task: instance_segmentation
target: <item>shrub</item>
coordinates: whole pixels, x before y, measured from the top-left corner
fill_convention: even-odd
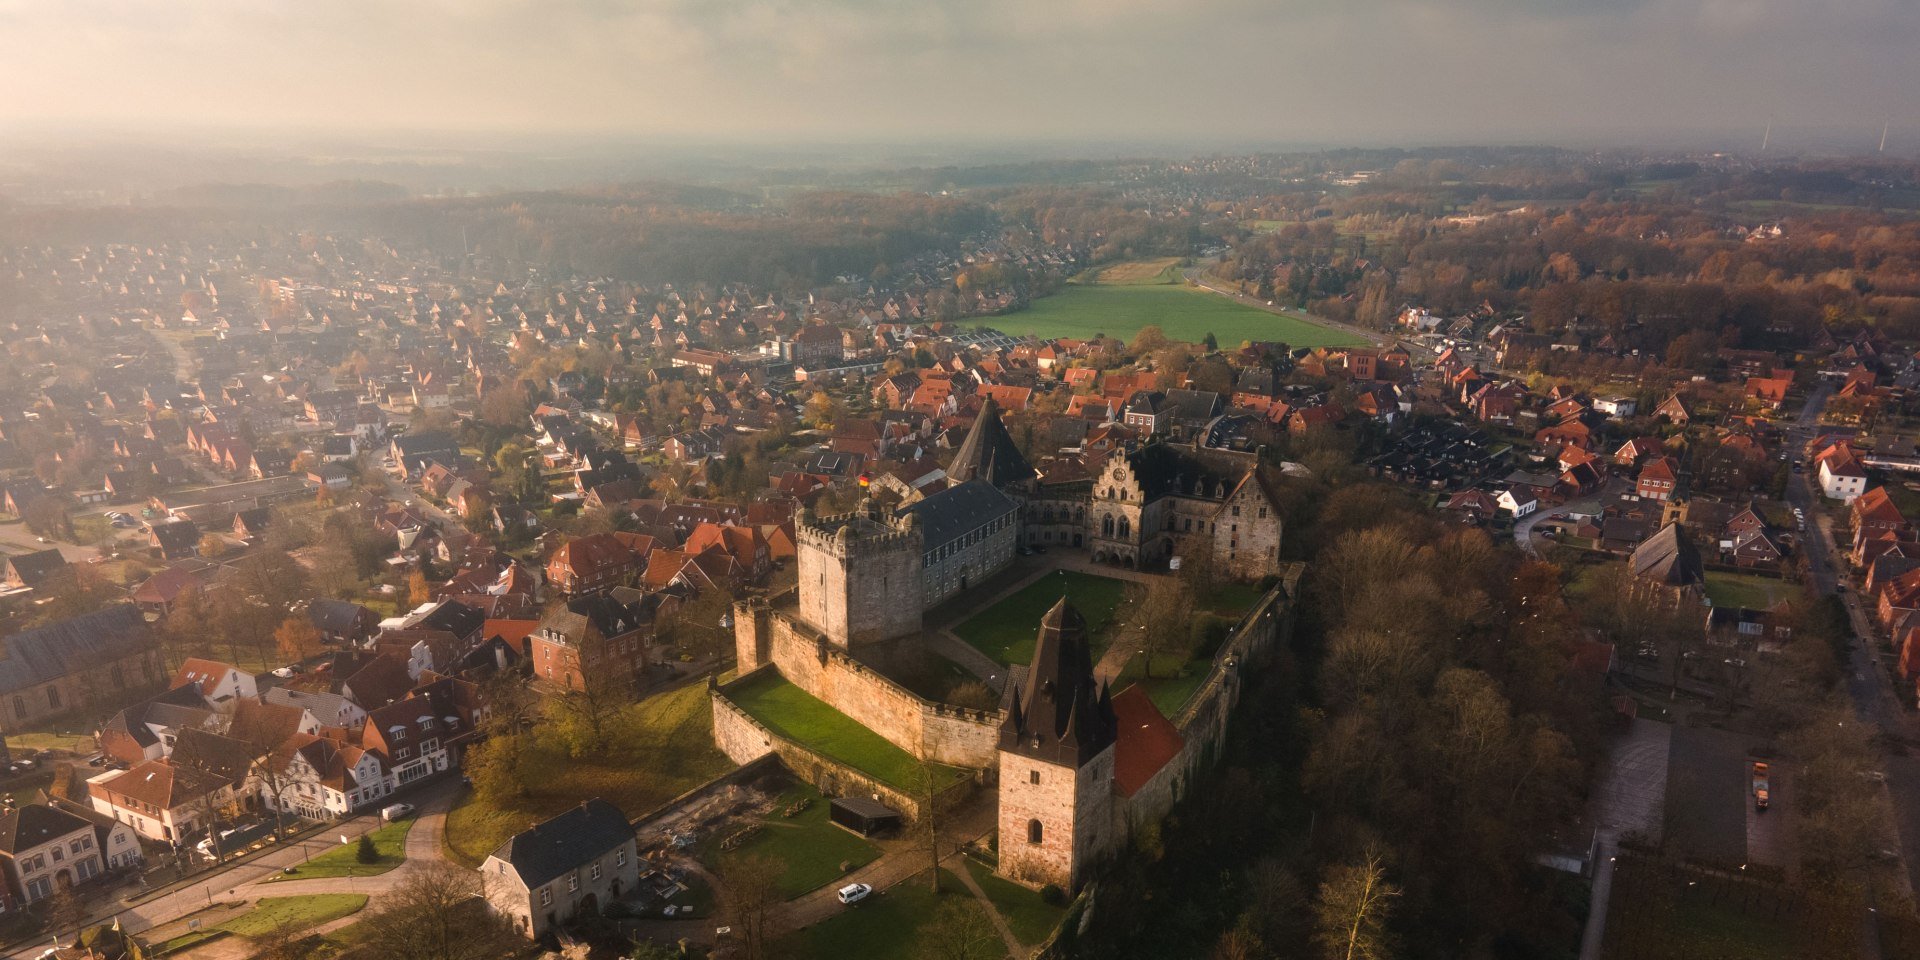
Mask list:
[[[1043,902],[1051,906],[1062,906],[1066,901],[1064,890],[1056,884],[1048,883],[1041,888],[1040,895]]]
[[[359,839],[356,851],[356,860],[362,864],[374,864],[379,862],[381,858],[379,852],[372,839],[370,834],[363,834]]]

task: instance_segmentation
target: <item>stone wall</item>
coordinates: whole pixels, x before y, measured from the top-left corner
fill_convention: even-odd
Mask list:
[[[1230,634],[1213,661],[1208,677],[1170,721],[1182,733],[1183,749],[1132,796],[1114,804],[1115,842],[1120,842],[1136,828],[1162,820],[1200,772],[1212,763],[1230,730],[1232,714],[1242,690],[1242,671],[1267,663],[1291,635],[1302,565],[1294,562],[1283,567],[1279,582],[1261,598]]]
[[[771,754],[798,778],[811,784],[828,797],[849,796],[873,797],[911,820],[919,820],[924,800],[919,794],[894,787],[859,770],[773,732],[726,697],[724,688],[716,688],[711,695],[715,743],[729,758],[740,764],[754,764]],[[961,781],[934,796],[935,811],[946,811],[962,803],[973,787],[972,781]]]
[[[999,710],[971,710],[934,702],[916,695],[849,652],[834,645],[786,609],[772,609],[766,618],[736,616],[736,630],[756,631],[765,622],[765,636],[750,635],[738,638],[740,650],[764,650],[764,661],[757,654],[754,662],[775,665],[787,680],[917,757],[948,765],[978,769],[993,768],[999,725],[1003,715]]]

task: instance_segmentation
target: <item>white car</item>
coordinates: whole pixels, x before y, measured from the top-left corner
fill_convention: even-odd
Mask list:
[[[840,902],[845,905],[855,904],[869,896],[872,892],[871,886],[863,883],[852,883],[837,890],[837,896]]]

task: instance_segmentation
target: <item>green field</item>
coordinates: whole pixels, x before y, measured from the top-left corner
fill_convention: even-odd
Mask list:
[[[1086,620],[1096,659],[1104,649],[1107,629],[1126,593],[1127,581],[1068,571],[1055,571],[989,607],[956,627],[954,632],[966,642],[1003,665],[1024,664],[1031,662],[1041,617],[1065,595]]]
[[[835,759],[905,792],[917,794],[925,789],[920,762],[904,750],[786,680],[775,671],[767,670],[742,684],[726,689],[726,697],[775,733],[830,758]],[[939,765],[929,765],[936,779],[936,787],[942,789],[969,776],[965,771]]]
[[[764,856],[780,864],[783,870],[777,881],[781,895],[790,899],[844,877],[841,863],[850,864],[850,868],[865,865],[878,857],[879,849],[860,837],[829,822],[829,801],[810,785],[800,785],[785,792],[775,800],[774,810],[762,822],[759,830],[733,850],[719,850],[721,835],[711,835],[701,848],[701,860],[724,877],[728,862],[744,856]],[[811,803],[792,817],[781,816],[789,806],[803,799]]]
[[[1355,345],[1360,339],[1292,316],[1275,315],[1184,284],[1069,284],[1058,293],[1035,301],[1027,309],[989,319],[989,325],[1006,333],[1047,337],[1087,338],[1099,333],[1129,340],[1142,328],[1156,324],[1169,339],[1198,343],[1210,332],[1224,348],[1249,340],[1282,341],[1294,347]]]
[[[813,926],[791,934],[775,945],[771,955],[799,960],[839,960],[844,957],[865,960],[913,960],[924,955],[917,941],[922,926],[930,919],[940,901],[930,890],[925,873],[887,888]],[[959,880],[946,871],[941,897],[969,897]]]
[[[1039,944],[1052,934],[1066,914],[1066,908],[1051,906],[1044,901],[1038,892],[1002,878],[985,865],[969,859],[964,861],[964,866],[1018,940],[1030,946]]]
[[[1767,609],[1777,603],[1791,598],[1795,592],[1793,584],[1783,580],[1747,575],[1710,572],[1706,575],[1705,592],[1715,606]]]

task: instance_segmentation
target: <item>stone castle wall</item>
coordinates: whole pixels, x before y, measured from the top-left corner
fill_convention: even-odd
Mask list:
[[[1291,636],[1298,586],[1305,566],[1295,563],[1283,568],[1280,582],[1259,600],[1230,635],[1214,659],[1208,677],[1179,711],[1169,719],[1184,739],[1182,750],[1130,798],[1116,798],[1113,814],[1116,825],[1115,842],[1122,842],[1134,829],[1163,820],[1195,777],[1216,758],[1231,727],[1231,716],[1242,691],[1241,672],[1267,663]]]
[[[737,656],[742,673],[771,664],[790,682],[917,757],[952,766],[993,770],[1002,711],[965,709],[922,698],[834,643],[794,615],[791,607],[773,608],[763,604],[740,604],[735,609]]]
[[[797,777],[815,786],[827,797],[851,796],[872,797],[915,821],[921,816],[924,799],[918,792],[903,790],[773,732],[727,698],[724,687],[714,689],[711,698],[715,743],[726,756],[743,766],[772,755]],[[934,796],[935,811],[942,812],[959,805],[971,791],[972,781],[961,781]]]

